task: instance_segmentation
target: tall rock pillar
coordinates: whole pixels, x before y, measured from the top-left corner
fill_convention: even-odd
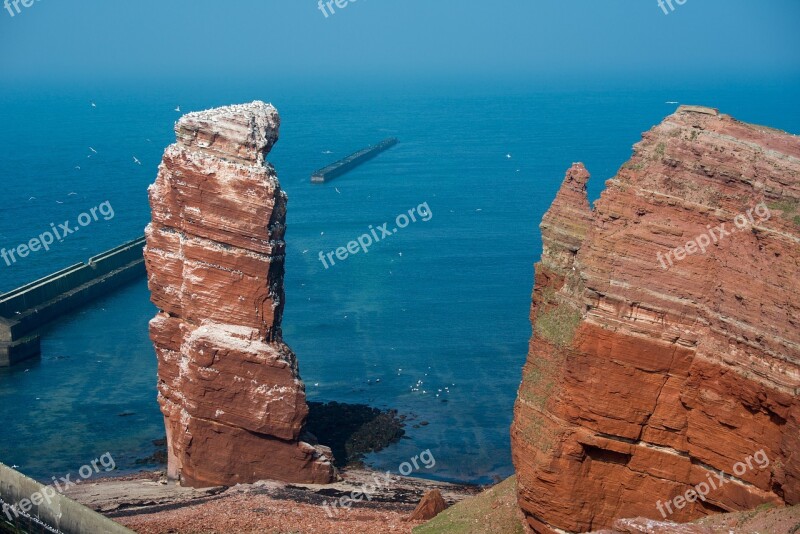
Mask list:
[[[165,421],[168,445],[168,475],[188,486],[230,485],[268,479],[299,483],[326,483],[336,477],[329,448],[311,445],[313,437],[303,432],[308,409],[295,355],[281,339],[281,320],[284,303],[285,223],[287,198],[272,167],[264,158],[277,140],[280,121],[276,108],[260,101],[184,115],[175,126],[177,142],[166,149],[155,183],[148,189],[153,221],[147,226],[145,255],[151,299],[160,311],[149,325],[158,360],[158,399]]]

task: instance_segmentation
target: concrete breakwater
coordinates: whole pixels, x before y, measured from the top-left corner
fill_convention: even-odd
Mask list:
[[[45,486],[0,463],[0,532],[46,532],[56,534],[82,534],[87,533],[134,534],[131,530],[66,497],[51,486]]]
[[[370,146],[360,150],[342,159],[314,172],[311,177],[311,183],[324,183],[344,174],[361,164],[373,158],[382,152],[390,148],[398,143],[397,138],[388,138],[375,145]]]
[[[65,313],[106,294],[121,285],[145,274],[143,255],[144,236],[121,245],[91,258],[85,263],[78,263],[11,291],[0,296],[0,367],[9,366],[40,354],[40,339],[37,330]]]

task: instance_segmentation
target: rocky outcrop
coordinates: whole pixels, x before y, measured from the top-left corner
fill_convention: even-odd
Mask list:
[[[194,487],[248,483],[262,479],[325,484],[335,477],[330,450],[307,442],[314,439],[303,431],[308,412],[304,384],[300,379],[296,357],[281,338],[281,320],[284,303],[284,235],[287,198],[265,157],[278,138],[279,116],[273,106],[256,102],[185,115],[175,126],[177,142],[166,149],[155,184],[148,189],[153,220],[146,230],[145,258],[152,301],[160,310],[149,326],[158,359],[158,398],[165,420],[168,444],[168,475]]]
[[[531,316],[533,334],[516,405],[512,430],[512,451],[518,478],[518,499],[532,532],[581,532],[610,527],[616,518],[637,517],[683,522],[717,512],[751,509],[763,503],[800,503],[800,300],[800,139],[793,135],[740,122],[709,108],[683,107],[647,133],[591,210],[586,198],[587,171],[579,164],[573,165],[542,223],[543,253],[536,269]]]
[[[426,521],[432,519],[448,507],[440,491],[438,490],[431,490],[424,495],[415,509],[409,517],[408,521]]]

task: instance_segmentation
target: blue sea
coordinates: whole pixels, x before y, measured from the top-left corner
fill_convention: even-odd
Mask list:
[[[345,84],[336,91],[253,83],[220,87],[194,83],[83,87],[17,87],[5,89],[0,104],[0,171],[3,201],[0,207],[0,247],[11,249],[56,226],[108,201],[115,216],[96,220],[51,246],[8,265],[0,259],[0,293],[140,236],[150,217],[146,187],[154,181],[164,148],[174,141],[173,124],[182,112],[259,99],[274,103],[282,117],[281,138],[269,156],[289,197],[284,338],[298,356],[309,400],[365,403],[415,417],[404,440],[366,459],[376,469],[396,471],[400,463],[429,448],[437,464],[419,476],[483,484],[512,474],[509,434],[513,405],[530,336],[529,311],[534,265],[542,251],[538,225],[571,162],[583,161],[591,172],[590,197],[595,200],[644,132],[675,110],[673,101],[714,106],[742,120],[800,133],[800,84],[752,82],[735,86],[721,82],[700,87],[676,82],[672,87],[566,87],[489,84],[468,90],[459,85],[408,84],[394,89]],[[121,474],[141,468],[135,461],[156,451],[152,441],[165,436],[156,396],[156,360],[146,329],[155,311],[143,279],[58,320],[42,334],[42,357],[0,372],[0,460],[42,480],[71,473],[104,453],[111,453]],[[424,203],[430,208],[431,220],[414,222],[362,252],[326,269],[318,258],[379,226]],[[401,143],[367,164],[325,185],[310,184],[310,172],[362,147],[393,136]]]

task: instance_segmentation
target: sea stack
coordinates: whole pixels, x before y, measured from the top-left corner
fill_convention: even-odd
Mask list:
[[[763,504],[800,504],[800,138],[773,129],[746,124],[706,107],[683,107],[644,135],[630,159],[609,182],[592,210],[586,198],[588,174],[582,164],[573,165],[542,223],[543,254],[536,267],[531,318],[533,333],[512,424],[512,451],[518,479],[518,498],[530,531],[540,533],[582,532],[610,527],[616,518],[639,517],[684,522],[717,512],[748,510]]]
[[[177,142],[166,149],[155,183],[148,188],[152,219],[146,230],[145,258],[152,301],[160,310],[149,326],[158,361],[158,400],[164,416],[168,446],[168,475],[188,486],[231,485],[269,479],[298,483],[328,483],[336,477],[330,449],[317,445],[303,427],[309,410],[295,355],[282,339],[281,321],[284,304],[285,224],[287,198],[271,165],[264,160],[278,138],[280,120],[276,108],[259,101],[184,115],[175,126]]]

